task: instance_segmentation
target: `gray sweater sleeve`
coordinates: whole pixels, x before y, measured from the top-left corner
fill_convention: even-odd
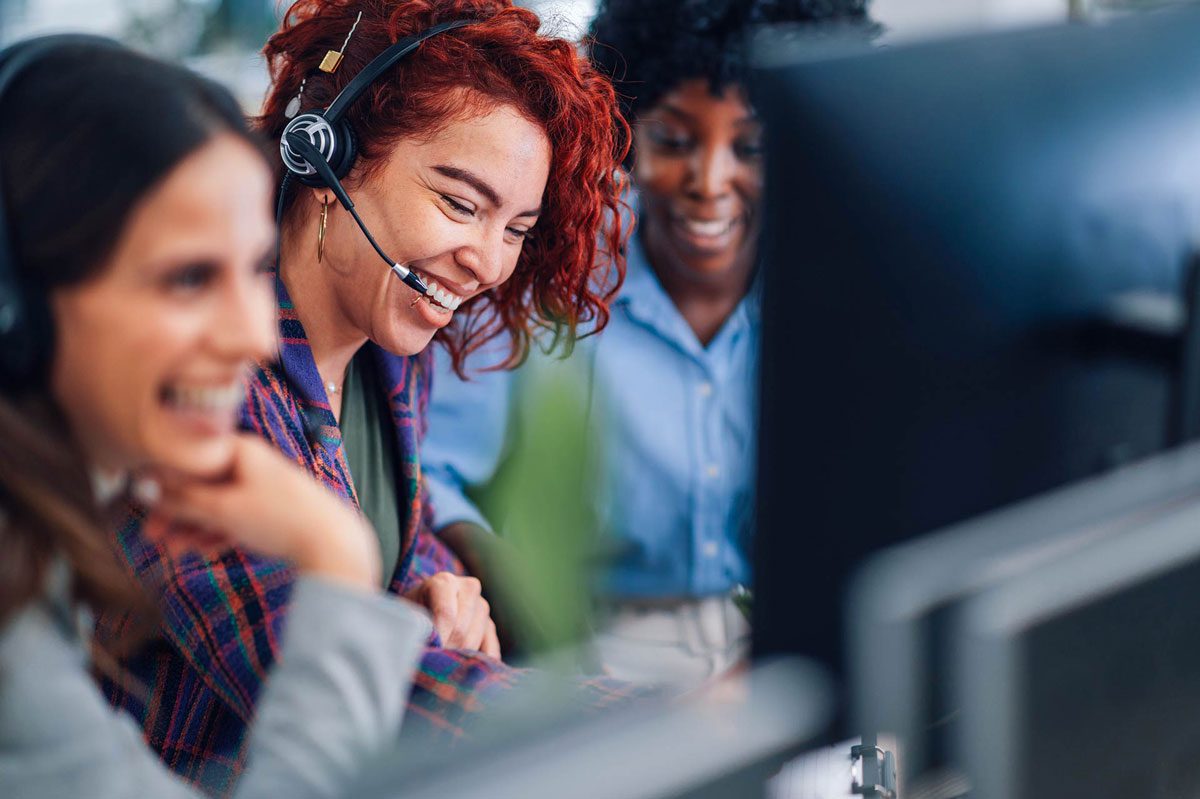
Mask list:
[[[336,796],[358,765],[396,739],[413,671],[431,625],[417,608],[381,595],[370,595],[312,579],[297,581],[279,665],[271,672],[250,737],[247,768],[233,795],[241,799],[287,796],[299,798]],[[54,799],[71,796],[111,799],[198,797],[202,794],[169,772],[143,743],[140,728],[128,717],[110,709],[87,673],[85,642],[71,633],[51,603],[38,603],[23,610],[0,631],[0,791],[5,799]]]

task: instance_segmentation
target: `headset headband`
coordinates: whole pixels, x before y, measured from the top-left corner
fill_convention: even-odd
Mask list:
[[[13,388],[34,377],[50,346],[49,341],[39,340],[52,334],[47,319],[49,311],[35,298],[27,296],[17,265],[7,215],[7,206],[3,189],[3,175],[0,173],[0,388]],[[110,39],[86,34],[57,34],[30,39],[14,44],[0,52],[0,108],[13,83],[34,63],[51,51],[70,45],[87,45],[123,49],[122,45]]]
[[[342,90],[322,114],[330,124],[338,122],[348,109],[375,80],[398,61],[408,55],[427,39],[446,31],[475,23],[474,19],[462,19],[437,24],[420,33],[403,39],[391,46],[374,59],[357,75]]]
[[[349,108],[366,91],[368,87],[401,59],[410,54],[425,40],[447,31],[476,23],[475,19],[460,19],[437,24],[425,30],[396,42],[373,59],[345,86],[325,109],[309,111],[294,117],[285,126],[280,138],[280,154],[289,173],[307,186],[318,187],[327,185],[306,157],[297,151],[291,142],[295,133],[311,141],[338,179],[349,173],[356,158],[356,146],[354,134],[345,116]]]

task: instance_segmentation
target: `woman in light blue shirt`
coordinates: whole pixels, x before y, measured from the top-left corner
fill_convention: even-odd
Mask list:
[[[603,584],[610,618],[596,641],[601,661],[610,672],[623,678],[688,683],[717,674],[741,658],[749,628],[728,597],[751,578],[748,557],[752,509],[759,318],[754,278],[763,171],[760,125],[746,95],[746,37],[753,25],[785,21],[814,25],[866,21],[865,0],[831,2],[744,0],[733,2],[610,0],[602,3],[591,28],[593,61],[614,78],[634,128],[633,178],[639,227],[627,246],[627,275],[606,329],[579,344],[572,360],[581,362],[607,459],[600,515],[613,552]],[[513,438],[511,402],[520,373],[470,373],[470,383],[458,379],[442,361],[434,386],[425,460],[437,521],[445,537],[469,558],[489,523],[465,495],[492,478]]]

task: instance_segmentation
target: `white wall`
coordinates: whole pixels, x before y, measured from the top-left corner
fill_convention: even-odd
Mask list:
[[[927,37],[962,31],[981,30],[1045,23],[1065,19],[1068,9],[1068,0],[873,0],[873,15],[888,28],[886,39],[892,41]]]
[[[959,30],[991,28],[1059,19],[1065,17],[1068,0],[873,0],[873,14],[890,29],[889,38],[904,39]],[[25,11],[5,15],[7,24],[0,38],[10,40],[20,35],[67,28],[107,33],[117,33],[131,13],[152,11],[168,4],[161,0],[22,0],[15,5]],[[544,16],[550,28],[561,35],[578,35],[585,27],[595,7],[595,0],[519,0]],[[195,5],[205,6],[204,0],[192,0]],[[10,4],[0,0],[0,7]]]
[[[1066,16],[1069,0],[873,0],[872,15],[888,28],[887,40],[901,40],[968,30],[979,30],[1040,23],[1062,19]],[[517,0],[522,4],[534,9],[546,19],[551,30],[562,35],[576,35],[584,29],[596,5],[595,0]]]
[[[893,42],[959,32],[1040,23],[1062,19],[1066,16],[1069,0],[873,0],[872,14],[888,28],[884,40]],[[156,14],[172,6],[175,0],[15,0],[0,0],[0,16],[5,23],[0,32],[0,43],[36,33],[67,29],[119,35],[133,14]],[[254,53],[216,53],[192,60],[192,65],[232,86],[247,107],[256,108],[266,84],[262,63]],[[517,0],[543,16],[548,31],[575,39],[583,33],[595,8],[596,0]],[[183,6],[195,13],[211,4],[212,0],[185,0]]]

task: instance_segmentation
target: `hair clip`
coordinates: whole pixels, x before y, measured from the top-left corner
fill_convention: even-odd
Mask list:
[[[340,65],[346,48],[362,17],[362,12],[360,11],[344,41],[341,49],[337,51],[331,50],[327,51],[319,66],[320,71],[332,74]],[[301,110],[303,92],[307,81],[307,76],[303,80],[296,96],[291,99],[285,108],[285,117],[292,120]]]
[[[340,50],[339,51],[329,50],[319,65],[320,70],[327,73],[332,73],[336,71],[342,60],[345,50],[361,19],[362,13],[360,10]]]
[[[285,109],[285,117],[289,119],[293,118],[299,113],[301,106],[303,92],[307,81],[307,76],[302,81],[297,95],[290,100]]]

